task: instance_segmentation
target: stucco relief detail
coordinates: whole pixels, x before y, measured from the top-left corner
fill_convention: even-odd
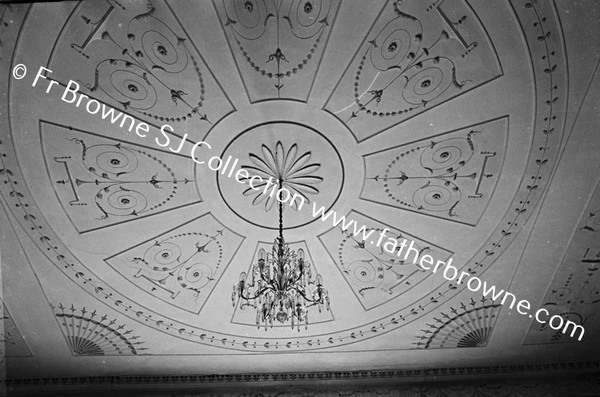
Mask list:
[[[41,122],[41,131],[45,161],[51,183],[65,211],[78,231],[84,232],[156,214],[202,201],[194,183],[194,173],[188,158],[171,154],[166,154],[153,148],[143,147],[127,142],[118,141],[95,134],[52,123]]]
[[[211,215],[207,214],[122,252],[104,260],[124,277],[151,295],[170,304],[198,314],[209,297],[244,238],[224,227]]]
[[[286,346],[287,340],[233,336],[175,321],[163,320],[163,316],[124,296],[96,276],[70,252],[53,230],[35,203],[22,176],[19,164],[15,158],[9,128],[3,130],[0,141],[0,191],[15,216],[42,251],[71,280],[100,301],[105,302],[132,319],[167,334],[204,344],[244,351],[252,344],[262,351],[270,351],[278,346],[296,350],[307,350],[354,343],[386,333],[420,317],[419,313],[412,313],[411,308],[397,310],[370,323],[328,334],[296,338],[294,345]],[[539,200],[545,188],[556,159],[562,133],[561,113],[565,104],[565,74],[560,30],[554,17],[554,9],[551,3],[513,1],[512,4],[521,23],[530,48],[535,78],[537,82],[536,123],[532,133],[533,154],[529,158],[523,181],[499,226],[469,264],[469,271],[478,274],[488,268],[514,237],[516,231],[529,216],[532,208]],[[434,291],[423,300],[437,299],[442,291]],[[448,291],[450,297],[454,292]]]
[[[260,100],[287,98],[306,101],[312,87],[325,48],[335,21],[340,0],[286,0],[282,1],[262,0],[232,1],[216,0],[215,4],[223,30],[228,40],[241,77],[244,82],[251,103]]]
[[[444,0],[430,1],[411,0],[407,1],[387,1],[369,32],[326,103],[325,109],[347,124],[358,141],[362,141],[473,88],[486,83],[502,74],[498,59],[484,29],[468,3],[460,0]]]
[[[407,144],[365,156],[367,175],[361,198],[383,204],[474,226],[486,208],[491,198],[502,169],[508,130],[508,118],[503,118]]]

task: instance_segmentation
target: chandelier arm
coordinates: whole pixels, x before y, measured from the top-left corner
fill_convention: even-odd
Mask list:
[[[306,264],[307,263],[303,263],[303,268],[302,268],[294,282],[296,283],[297,282],[302,278],[302,276],[307,274]],[[307,275],[307,284],[311,284],[311,281],[309,276]]]
[[[267,284],[271,284],[271,281],[265,278],[264,274],[262,273],[264,272],[259,271],[261,279],[267,283]]]
[[[272,287],[268,286],[270,287],[266,287],[256,292],[253,297],[248,296],[244,296],[244,295],[242,292],[239,296],[243,299],[247,301],[253,300],[257,298],[261,295],[266,291],[270,289],[271,290],[275,291]]]
[[[298,277],[294,279],[290,282],[293,284],[295,284],[299,281],[300,281],[301,278],[303,274],[303,272],[302,272],[297,276]]]
[[[295,286],[293,286],[292,289],[293,289],[302,296],[305,300],[314,304],[317,304],[319,301],[309,298],[303,291],[299,289]]]

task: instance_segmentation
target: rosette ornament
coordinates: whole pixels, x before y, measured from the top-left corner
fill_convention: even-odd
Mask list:
[[[319,189],[315,186],[322,182],[323,178],[314,174],[322,165],[318,163],[310,162],[312,154],[309,150],[299,156],[298,147],[295,143],[286,151],[282,143],[278,141],[274,152],[263,143],[261,147],[262,154],[249,153],[249,158],[253,165],[243,165],[242,168],[246,169],[250,174],[262,177],[261,182],[254,182],[254,190],[251,186],[242,192],[246,196],[255,196],[251,204],[255,205],[264,204],[265,210],[270,211],[277,200],[275,195],[263,194],[263,188],[270,182],[280,182],[280,188],[286,188],[292,195],[297,194],[303,197],[310,204],[309,195],[319,194]],[[290,205],[297,210],[299,203],[294,200]],[[251,177],[243,180],[249,180]]]

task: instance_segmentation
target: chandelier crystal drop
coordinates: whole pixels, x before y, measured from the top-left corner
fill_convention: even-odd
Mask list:
[[[234,307],[240,301],[240,309],[251,307],[256,308],[256,323],[259,329],[262,325],[266,329],[273,326],[274,319],[283,324],[290,322],[292,328],[299,331],[302,323],[307,330],[308,322],[308,308],[316,305],[320,313],[325,308],[330,311],[330,302],[327,290],[324,287],[321,275],[317,274],[313,276],[310,263],[305,260],[305,253],[301,248],[296,251],[290,249],[283,236],[283,203],[279,201],[279,235],[275,240],[270,253],[261,248],[258,254],[258,261],[252,265],[249,275],[244,272],[240,273],[239,282],[233,285],[232,302]],[[284,184],[281,177],[278,182],[280,190]]]

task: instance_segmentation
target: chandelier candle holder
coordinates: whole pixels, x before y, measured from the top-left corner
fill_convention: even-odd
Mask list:
[[[275,240],[270,253],[261,248],[258,254],[258,262],[253,264],[249,275],[244,272],[240,273],[239,282],[233,285],[232,302],[234,307],[241,300],[240,309],[253,306],[256,310],[256,322],[258,329],[262,326],[266,329],[273,326],[274,319],[283,324],[288,322],[299,331],[302,324],[308,329],[308,308],[316,305],[320,313],[325,308],[330,311],[330,302],[327,291],[324,287],[321,275],[316,274],[313,279],[310,263],[305,261],[305,255],[302,249],[295,251],[290,249],[283,236],[283,203],[279,199],[279,235]],[[279,188],[283,189],[283,178],[278,179]]]

